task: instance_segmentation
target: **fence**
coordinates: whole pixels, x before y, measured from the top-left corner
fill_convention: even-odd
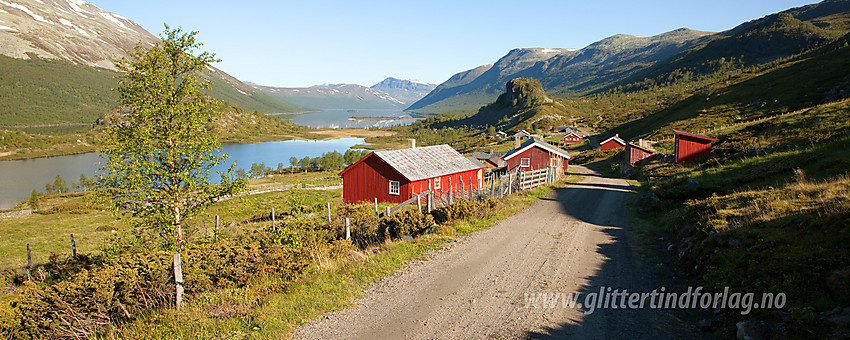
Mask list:
[[[694,132],[694,133],[702,135],[706,135],[710,133],[735,127],[760,123],[769,120],[784,116],[790,114],[796,114],[802,111],[795,111],[793,112],[785,112],[768,116],[761,117],[747,121],[739,122],[728,125],[723,125],[715,127],[704,129],[700,129]],[[653,139],[647,140],[652,143],[656,143],[664,141],[673,140],[674,138],[673,136],[669,136],[658,139]]]
[[[383,216],[391,214],[405,206],[416,203],[420,212],[428,212],[439,205],[444,206],[453,204],[455,199],[464,198],[470,200],[480,200],[488,198],[502,198],[515,192],[526,190],[557,181],[557,176],[553,167],[538,170],[513,172],[503,175],[492,174],[483,178],[477,188],[471,183],[462,183],[453,184],[449,178],[448,186],[452,190],[440,191],[429,191],[412,195],[410,199],[393,207],[388,207],[384,213],[379,213],[376,206],[376,215]],[[425,198],[424,209],[422,201]]]

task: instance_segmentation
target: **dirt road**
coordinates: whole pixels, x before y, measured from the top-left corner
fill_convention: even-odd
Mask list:
[[[587,294],[609,288],[646,293],[662,286],[663,275],[650,267],[629,243],[624,203],[631,189],[625,181],[602,177],[586,168],[576,167],[587,177],[581,182],[558,190],[491,228],[460,239],[428,261],[420,261],[371,286],[353,307],[323,316],[298,330],[297,337],[321,339],[349,338],[364,339],[399,339],[538,338],[549,337],[587,339],[628,338],[687,338],[692,336],[687,327],[665,310],[597,309],[587,315],[588,309],[565,306],[558,300],[555,308],[544,308],[538,300],[537,306],[528,298],[540,293],[581,293],[578,303],[584,302]]]

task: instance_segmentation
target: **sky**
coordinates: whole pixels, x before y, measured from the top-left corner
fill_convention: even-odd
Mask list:
[[[684,27],[696,30],[716,32],[730,29],[742,23],[791,8],[818,2],[799,0],[543,0],[484,1],[446,0],[414,1],[400,0],[386,1],[326,0],[276,1],[242,0],[238,1],[156,0],[135,1],[121,0],[91,0],[96,6],[135,21],[154,35],[160,35],[165,24],[189,31],[199,31],[197,39],[205,45],[201,49],[215,54],[223,61],[215,66],[241,80],[269,86],[286,87],[303,87],[321,84],[349,83],[370,86],[388,77],[419,80],[439,84],[456,73],[495,62],[514,48],[581,48],[615,34],[651,36]]]

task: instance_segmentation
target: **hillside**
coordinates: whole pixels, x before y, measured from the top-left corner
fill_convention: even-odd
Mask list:
[[[150,45],[158,39],[130,20],[103,10],[88,2],[82,1],[37,0],[0,1],[0,55],[0,87],[3,98],[0,108],[0,126],[76,123],[93,123],[96,118],[112,110],[117,103],[117,95],[111,91],[117,84],[113,79],[116,61],[137,44]],[[214,86],[207,94],[251,111],[270,113],[299,111],[298,107],[262,93],[219,70],[211,68],[207,74]]]
[[[415,80],[406,80],[389,77],[369,88],[371,88],[385,93],[402,102],[407,105],[414,103],[428,94],[436,87],[436,85]]]
[[[711,33],[683,29],[679,29],[652,37],[640,37],[624,35],[618,35],[601,40],[582,49],[549,49],[537,48],[512,50],[490,67],[484,66],[458,74],[439,86],[426,97],[410,106],[407,110],[424,113],[448,113],[471,112],[482,105],[492,102],[499,94],[504,82],[519,77],[530,77],[540,80],[547,92],[561,96],[571,96],[584,94],[611,84],[655,64],[668,59],[680,52],[694,46]]]
[[[253,84],[256,89],[272,97],[304,107],[316,109],[402,109],[407,105],[403,102],[382,91],[355,84],[342,84],[320,85],[302,88],[283,88],[257,85]]]

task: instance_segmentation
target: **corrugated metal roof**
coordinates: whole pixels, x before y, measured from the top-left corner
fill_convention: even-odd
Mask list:
[[[375,155],[387,163],[410,181],[415,181],[425,179],[471,170],[479,169],[485,166],[481,164],[475,164],[448,145],[433,146],[405,149],[381,151],[376,151]]]

